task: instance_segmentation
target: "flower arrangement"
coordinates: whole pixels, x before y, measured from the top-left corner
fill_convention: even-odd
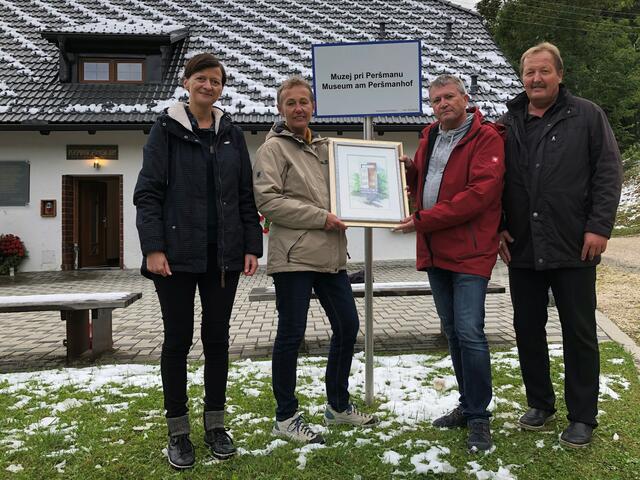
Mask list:
[[[15,271],[20,263],[28,256],[28,253],[23,242],[18,236],[11,234],[0,234],[0,275],[5,275],[9,273],[12,267]]]
[[[271,222],[264,215],[260,214],[259,218],[262,226],[262,230],[265,235],[269,233],[270,227]]]

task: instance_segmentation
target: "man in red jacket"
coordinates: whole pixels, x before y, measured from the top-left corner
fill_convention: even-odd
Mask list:
[[[488,407],[492,396],[489,348],[484,332],[486,288],[497,257],[499,243],[498,230],[501,217],[501,200],[504,170],[504,143],[498,127],[484,120],[479,110],[467,107],[469,99],[462,81],[455,76],[443,75],[431,82],[429,94],[431,104],[438,121],[425,127],[414,161],[405,156],[401,158],[407,168],[407,182],[410,192],[414,197],[417,210],[396,229],[403,232],[417,231],[417,269],[427,271],[437,310],[447,339],[460,394],[459,407],[432,422],[434,426],[444,428],[469,427],[467,445],[470,450],[487,450],[492,446]]]

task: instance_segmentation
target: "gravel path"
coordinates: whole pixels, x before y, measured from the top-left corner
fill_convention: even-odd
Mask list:
[[[602,263],[598,268],[598,282],[597,287],[598,309],[617,325],[635,341],[640,346],[640,236],[630,236],[628,237],[615,237],[610,240],[604,254]]]

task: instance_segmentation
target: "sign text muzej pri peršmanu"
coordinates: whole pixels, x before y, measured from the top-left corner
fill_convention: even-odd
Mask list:
[[[347,116],[380,116],[418,114],[422,113],[420,41],[388,41],[357,43],[321,44],[312,46],[314,91],[316,98],[316,117]]]

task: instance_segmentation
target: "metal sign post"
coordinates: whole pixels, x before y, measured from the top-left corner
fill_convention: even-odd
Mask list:
[[[365,227],[365,331],[365,403],[370,406],[374,400],[373,369],[374,340],[373,329],[373,292],[372,237],[372,227]],[[364,140],[373,140],[373,118],[369,116],[364,118]]]

